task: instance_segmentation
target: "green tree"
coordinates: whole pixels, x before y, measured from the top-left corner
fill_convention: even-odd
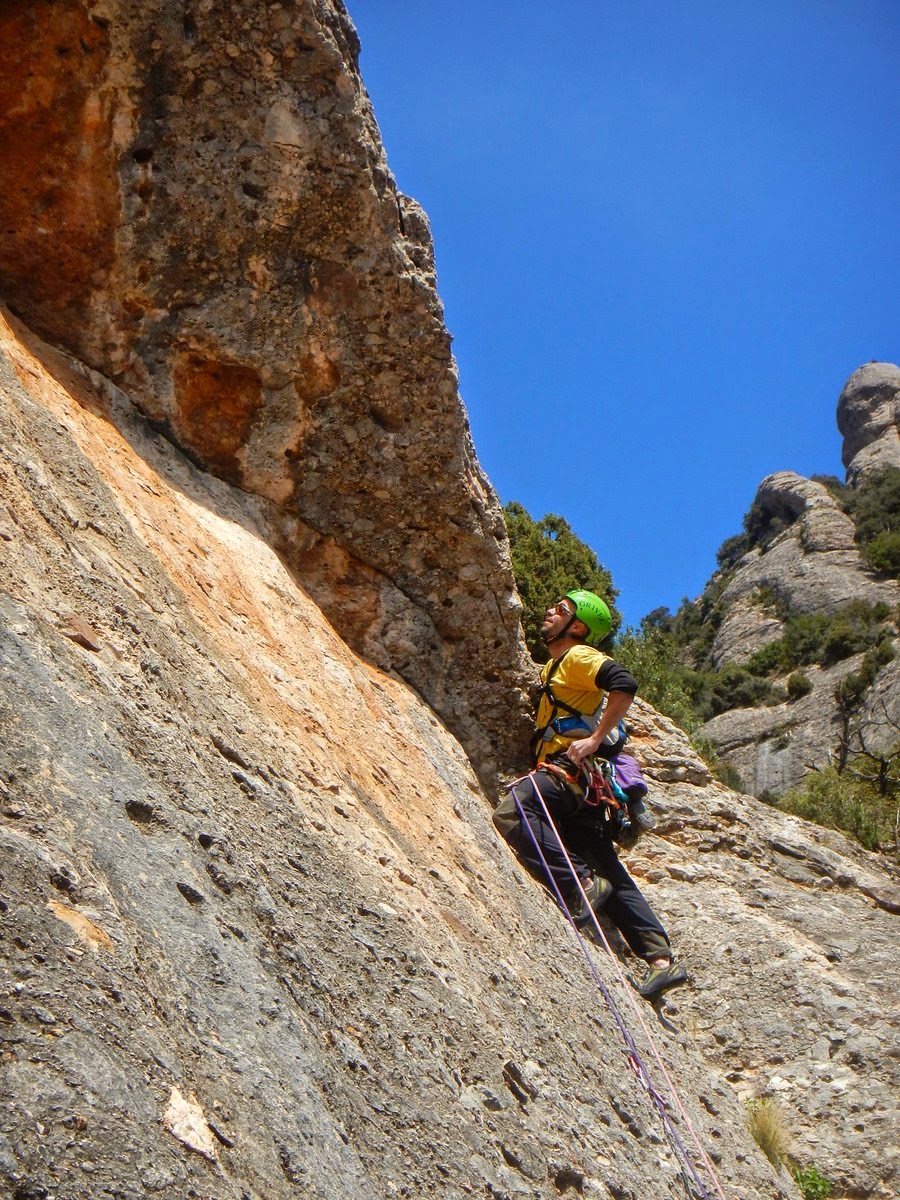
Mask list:
[[[779,534],[796,520],[799,513],[785,511],[777,513],[765,507],[755,498],[743,520],[745,533],[752,547],[758,547],[765,551],[771,543]]]
[[[734,664],[727,664],[712,676],[709,715],[714,716],[732,709],[758,706],[780,702],[783,696],[770,682],[753,675],[744,667]]]
[[[784,664],[784,648],[782,639],[777,639],[762,646],[751,655],[747,662],[747,668],[751,674],[763,677],[780,671]]]
[[[800,672],[794,672],[789,677],[787,681],[787,692],[789,700],[797,700],[808,694],[812,689],[812,683],[806,675]]]
[[[739,560],[753,548],[749,537],[745,532],[727,538],[721,545],[716,553],[717,563],[720,569],[727,570],[736,565]]]
[[[882,530],[862,546],[861,555],[867,566],[879,575],[892,578],[900,577],[900,532],[892,530]]]
[[[863,474],[857,487],[845,494],[845,505],[855,524],[859,540],[864,543],[883,530],[900,531],[900,468],[892,465],[886,465]]]
[[[601,565],[594,551],[576,536],[564,517],[549,513],[536,522],[519,502],[509,502],[504,509],[511,550],[512,566],[523,609],[522,620],[526,643],[535,661],[544,662],[548,656],[540,637],[540,628],[546,608],[572,588],[584,588],[603,596],[610,608],[615,632],[622,619],[613,604],[619,593],[607,569]]]
[[[880,760],[865,754],[851,756],[842,770],[831,764],[807,775],[799,785],[776,797],[763,797],[773,806],[821,825],[842,830],[857,839],[862,845],[871,850],[896,851],[898,815],[897,800],[900,783],[900,749],[896,748],[892,754],[887,754]]]
[[[856,529],[856,540],[863,558],[870,568],[882,575],[896,578],[900,572],[900,468],[890,465],[865,473],[856,489],[847,489],[842,499],[845,509],[853,519]]]
[[[810,479],[826,487],[826,488],[839,503],[843,505],[849,490],[846,484],[841,481],[838,477],[830,474],[813,474]]]
[[[678,659],[678,647],[672,634],[651,620],[656,614],[644,618],[640,631],[629,626],[617,640],[615,650],[615,660],[632,672],[638,683],[641,696],[661,712],[668,716],[681,728],[691,734],[699,725],[688,677],[695,673],[686,670]]]

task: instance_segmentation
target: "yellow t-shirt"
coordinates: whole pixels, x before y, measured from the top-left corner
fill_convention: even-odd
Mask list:
[[[596,686],[596,675],[609,656],[586,644],[580,644],[570,648],[559,660],[549,660],[541,670],[541,681],[545,684],[550,677],[550,687],[557,699],[586,715],[593,714],[603,701],[606,692]],[[564,749],[573,741],[589,735],[587,730],[576,730],[566,734],[559,734],[547,729],[548,740],[543,740],[536,746],[536,757],[538,762]],[[566,718],[572,715],[567,709],[554,709],[548,696],[542,693],[535,720],[536,729],[541,729],[555,718]]]

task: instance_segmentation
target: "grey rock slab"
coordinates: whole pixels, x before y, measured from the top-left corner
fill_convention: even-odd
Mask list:
[[[286,9],[240,0],[221,12],[202,3],[183,13],[166,0],[139,5],[103,0],[98,13],[83,4],[32,6],[9,35],[22,50],[5,65],[12,89],[34,96],[67,94],[68,101],[29,110],[26,133],[14,113],[2,117],[8,144],[27,136],[35,162],[23,181],[16,156],[6,156],[0,202],[7,235],[0,256],[5,298],[39,332],[95,370],[98,386],[147,417],[197,464],[271,503],[281,552],[344,637],[372,662],[406,677],[464,742],[484,782],[513,761],[527,739],[527,690],[532,672],[518,625],[520,616],[501,507],[475,455],[436,282],[431,232],[423,208],[397,190],[360,72],[358,38],[343,3],[301,1]],[[75,177],[83,199],[76,220],[59,197]],[[78,501],[59,517],[103,525]],[[34,244],[43,246],[41,272],[34,272]],[[513,712],[497,698],[517,695]]]
[[[343,647],[311,605],[301,637],[319,647],[310,660],[338,698],[328,723],[319,706],[294,701],[314,683],[292,660],[290,639],[270,647],[263,617],[236,623],[236,609],[203,606],[247,569],[247,556],[280,581],[264,591],[285,629],[308,601],[285,577],[258,531],[266,526],[260,504],[174,459],[161,476],[144,474],[166,449],[131,432],[146,454],[140,477],[154,479],[147,509],[127,490],[138,464],[127,442],[113,441],[127,464],[102,477],[81,448],[12,384],[2,396],[8,439],[0,492],[15,507],[22,543],[5,556],[0,600],[4,1188],[91,1200],[103,1191],[211,1196],[558,1194],[557,1181],[611,1179],[635,1195],[679,1195],[674,1158],[661,1167],[658,1119],[645,1093],[634,1083],[614,1024],[564,926],[538,884],[522,873],[491,830],[489,808],[458,745],[416,695],[390,676],[378,676]],[[756,1195],[782,1195],[748,1137],[739,1100],[726,1092],[714,1129],[729,1128],[742,1159],[723,1152],[719,1168],[727,1187],[750,1186]],[[721,1086],[699,1050],[687,1048],[666,1023],[653,1030],[662,1053],[678,1062],[678,1084],[702,1137],[715,1139],[710,1114],[692,1098]],[[75,491],[117,531],[105,558],[94,539],[57,516]],[[117,652],[98,654],[64,636],[47,611],[79,611]],[[609,976],[611,962],[593,948],[587,952],[625,1005],[629,984]],[[168,559],[159,539],[171,498],[173,543]],[[262,646],[282,676],[253,672]],[[250,576],[229,592],[249,612]],[[176,1089],[194,1133],[171,1115]],[[108,465],[108,435],[98,426],[95,452]],[[343,711],[354,714],[353,736],[344,735]],[[612,1096],[640,1138],[614,1114]]]
[[[837,411],[838,427],[843,436],[842,459],[851,483],[867,471],[886,465],[900,466],[900,438],[897,431],[900,418],[900,367],[891,363],[871,362],[860,367],[848,379],[840,395]]]

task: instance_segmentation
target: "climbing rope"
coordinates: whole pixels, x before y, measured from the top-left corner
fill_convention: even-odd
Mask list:
[[[515,786],[527,778],[531,784],[543,814],[564,856],[573,880],[596,933],[614,966],[616,973],[668,1088],[670,1098],[688,1130],[698,1155],[709,1176],[719,1200],[726,1200],[714,1167],[681,1100],[647,1024],[635,1000],[624,974],[594,911],[589,904],[584,889],[535,780],[534,771],[509,785],[522,827],[527,831],[555,898],[563,911],[575,936],[592,977],[613,1018],[625,1045],[627,1062],[639,1086],[645,1091],[656,1110],[677,1159],[688,1194],[702,1200],[710,1200],[710,1195],[688,1150],[673,1123],[667,1102],[654,1085],[634,1038],[593,961],[586,943],[558,886],[515,790]]]

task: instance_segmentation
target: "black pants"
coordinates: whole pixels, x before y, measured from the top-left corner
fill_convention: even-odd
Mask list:
[[[582,878],[592,873],[601,875],[612,885],[613,891],[603,910],[636,954],[647,959],[671,956],[668,936],[643,895],[618,858],[615,847],[595,809],[585,805],[581,793],[547,770],[537,769],[533,777],[577,875]],[[563,849],[545,815],[530,777],[518,783],[494,811],[493,820],[497,829],[526,865],[541,878],[545,875],[543,865],[534,845],[535,840],[560,891],[566,899],[577,892]],[[514,795],[519,801],[528,829],[524,828]]]

